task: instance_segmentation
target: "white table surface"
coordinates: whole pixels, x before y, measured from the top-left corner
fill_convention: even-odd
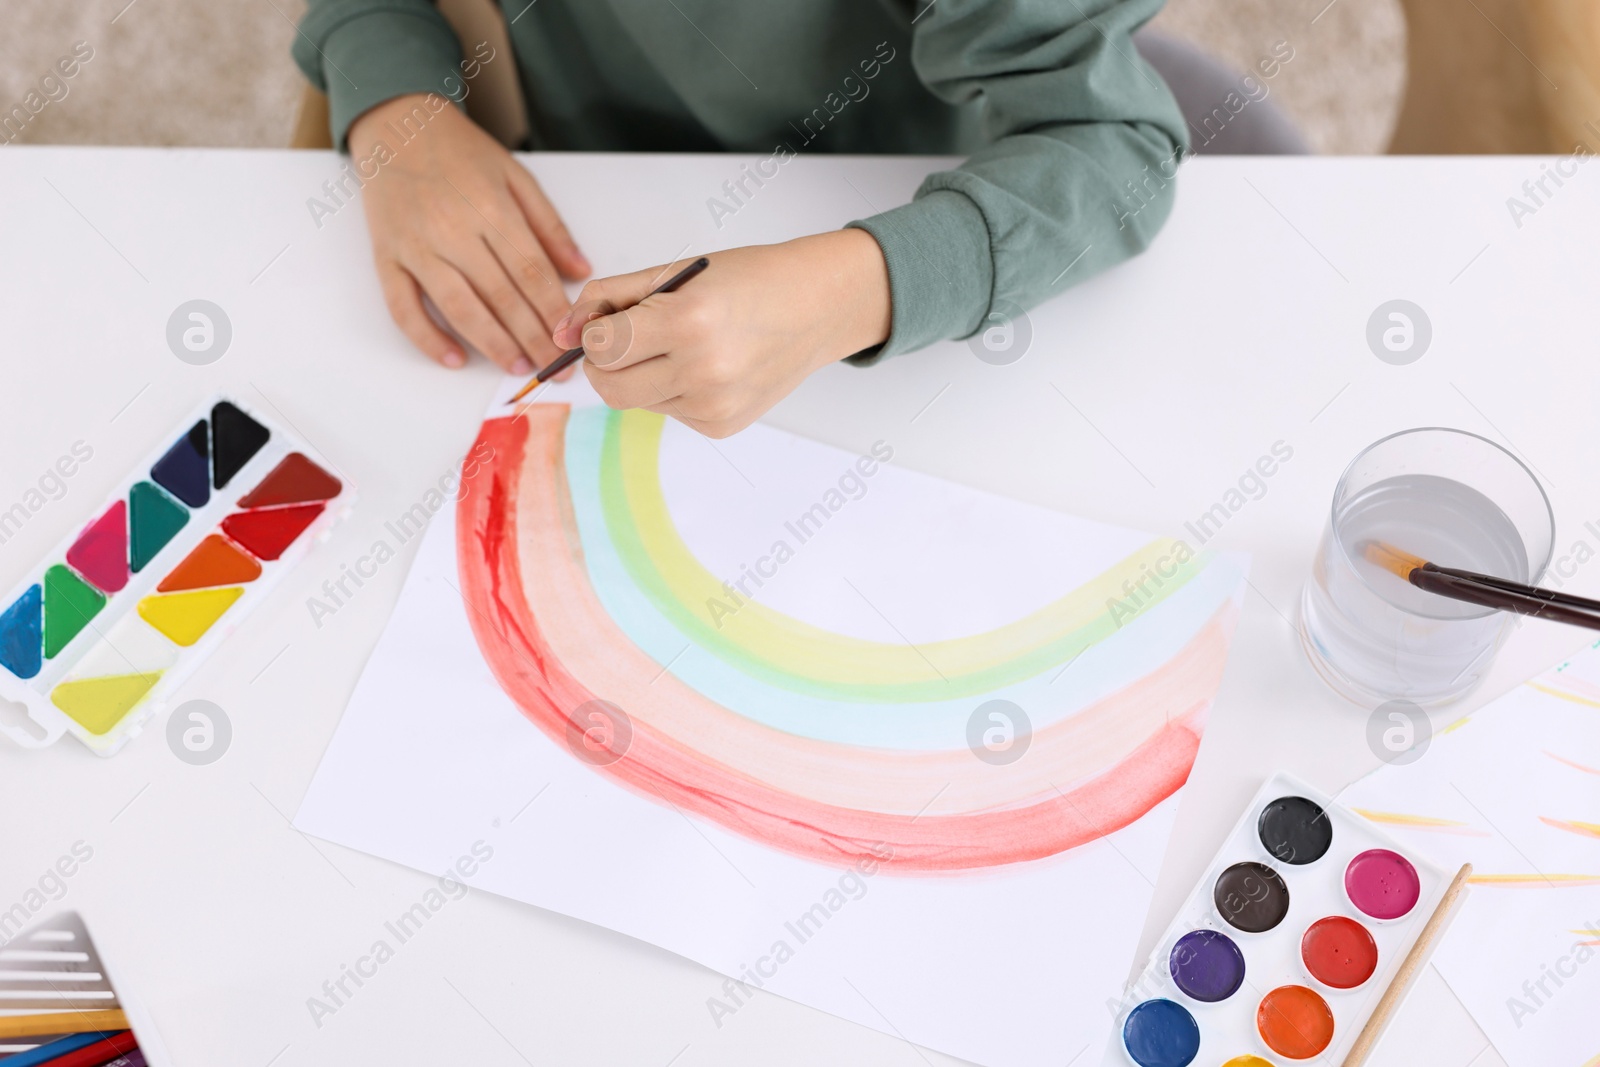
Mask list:
[[[79,839],[95,850],[56,906],[77,908],[158,1024],[174,1063],[196,1067],[366,1063],[897,1064],[957,1062],[769,995],[716,1027],[705,1006],[721,978],[665,952],[577,921],[476,892],[448,909],[318,1028],[305,1003],[422,891],[429,876],[300,835],[288,825],[405,576],[402,556],[318,631],[304,602],[463,453],[496,378],[485,365],[448,374],[414,354],[383,311],[359,204],[315,225],[305,203],[337,169],[330,153],[9,148],[0,157],[0,511],[81,438],[95,457],[0,550],[1,588],[100,505],[105,493],[205,395],[222,389],[294,426],[359,485],[359,508],[187,683],[176,699],[209,698],[232,718],[233,746],[218,763],[195,768],[173,757],[157,724],[109,762],[67,739],[40,753],[0,743],[0,911]],[[1210,544],[1253,551],[1252,585],[1226,677],[1154,896],[1142,957],[1265,774],[1287,768],[1332,793],[1376,764],[1364,741],[1365,713],[1326,692],[1303,660],[1291,623],[1336,476],[1362,445],[1399,428],[1440,423],[1477,431],[1519,450],[1547,479],[1564,553],[1600,515],[1593,312],[1600,273],[1598,172],[1585,168],[1518,230],[1505,207],[1541,159],[1200,159],[1183,169],[1176,212],[1150,253],[1034,311],[1032,350],[1010,367],[983,364],[962,344],[948,344],[865,371],[837,366],[817,375],[769,417],[774,424],[852,449],[889,439],[900,463],[1068,511],[1178,535],[1280,439],[1295,455]],[[704,203],[743,162],[733,157],[549,155],[528,159],[601,274],[636,269],[692,251],[768,241],[828,228],[906,199],[936,159],[797,159],[718,231]],[[1436,973],[1429,970],[1372,1063],[1487,1067],[1501,1062]],[[196,296],[221,304],[234,323],[232,349],[207,368],[181,364],[164,344],[167,315]],[[1417,301],[1433,319],[1432,349],[1409,367],[1380,363],[1364,344],[1367,315],[1395,296]],[[1585,644],[1583,632],[1535,623],[1515,634],[1485,687],[1444,722]],[[1600,592],[1600,567],[1587,566],[1565,588]]]

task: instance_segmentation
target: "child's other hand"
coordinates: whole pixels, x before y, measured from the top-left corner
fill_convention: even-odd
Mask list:
[[[553,331],[556,348],[584,345],[586,374],[602,398],[613,408],[642,408],[669,415],[711,438],[725,437],[749,425],[818,368],[886,341],[890,330],[890,295],[886,264],[874,237],[862,230],[847,229],[773,245],[746,247],[711,255],[707,270],[674,292],[648,296],[684,262],[594,281],[585,286],[571,315]]]
[[[549,332],[569,308],[560,278],[585,278],[591,269],[537,183],[509,152],[452,105],[431,113],[420,94],[392,99],[364,113],[349,129],[349,149],[364,178],[374,164],[377,170],[362,193],[380,281],[391,316],[420,350],[442,365],[459,368],[466,360],[460,344],[428,317],[421,298],[425,292],[459,335],[507,371],[526,375],[558,354]]]

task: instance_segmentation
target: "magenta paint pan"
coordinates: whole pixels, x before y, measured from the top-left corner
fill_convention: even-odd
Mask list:
[[[1345,868],[1344,887],[1350,901],[1364,916],[1383,921],[1400,919],[1412,912],[1421,896],[1421,882],[1415,866],[1404,856],[1390,849],[1378,848],[1364,851],[1353,858]]]
[[[1111,1067],[1215,1067],[1232,1063],[1341,1063],[1450,883],[1448,872],[1389,838],[1381,829],[1289,774],[1277,774],[1268,779],[1240,817],[1119,1004],[1117,1037],[1103,1062]]]

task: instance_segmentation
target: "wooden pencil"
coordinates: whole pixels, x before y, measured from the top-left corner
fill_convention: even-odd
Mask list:
[[[1473,870],[1472,864],[1466,863],[1459,869],[1417,938],[1344,1060],[1341,1067],[1359,1067],[1365,1061],[1432,949],[1434,943],[1445,928]]]
[[[31,1037],[45,1035],[60,1035],[102,1031],[114,1031],[130,1029],[127,1017],[121,1009],[95,1009],[97,1010],[68,1011],[12,1016],[0,1016],[0,1038]]]

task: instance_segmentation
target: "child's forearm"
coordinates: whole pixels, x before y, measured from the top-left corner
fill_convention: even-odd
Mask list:
[[[881,355],[909,351],[937,340],[974,334],[996,313],[1007,316],[1136,253],[1147,245],[1171,209],[1174,173],[1185,143],[1184,123],[1165,84],[1137,55],[1128,34],[1157,11],[1160,0],[1126,0],[1097,11],[1092,25],[1076,3],[1003,4],[978,0],[943,0],[915,25],[919,73],[932,92],[953,102],[982,96],[988,124],[1000,136],[955,170],[930,175],[912,203],[857,223],[879,239],[894,283],[894,330]]]
[[[452,100],[460,98],[464,84],[461,47],[452,28],[430,0],[308,0],[306,14],[300,23],[292,45],[293,58],[311,83],[328,95],[334,146],[344,148],[349,127],[357,117],[383,102],[409,93],[430,93]]]

